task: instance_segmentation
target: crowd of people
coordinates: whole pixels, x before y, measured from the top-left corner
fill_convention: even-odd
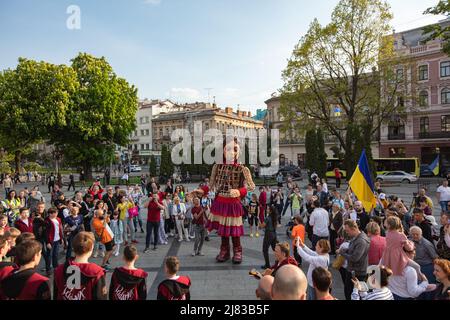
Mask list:
[[[256,294],[260,298],[274,299],[280,296],[280,284],[285,284],[286,294],[281,296],[285,298],[316,300],[333,300],[332,291],[332,273],[327,269],[334,268],[339,272],[344,288],[345,300],[450,300],[450,224],[449,220],[450,206],[450,189],[446,178],[435,192],[440,206],[435,207],[425,188],[421,188],[410,205],[395,195],[387,196],[383,191],[380,182],[375,183],[376,206],[368,212],[348,188],[343,195],[337,188],[329,189],[325,179],[321,179],[314,173],[302,195],[298,185],[289,178],[284,189],[282,184],[272,191],[266,187],[260,188],[259,198],[252,197],[249,213],[264,212],[259,219],[265,231],[263,246],[263,253],[266,262]],[[291,252],[288,242],[280,243],[277,239],[276,227],[281,216],[285,215],[289,206],[291,210],[292,222],[288,224],[288,234],[292,240]],[[297,276],[290,274],[278,282],[277,275],[281,273],[280,266],[287,269],[286,264],[292,270],[296,270]],[[270,267],[268,250],[271,245],[274,250],[275,264]],[[306,277],[299,267],[306,261],[309,265]],[[433,214],[433,210],[439,210],[440,218],[440,229]],[[293,290],[294,276],[297,282],[296,290]],[[310,249],[305,243],[306,237],[311,244]],[[252,225],[255,218],[251,217],[248,224]],[[370,288],[367,283],[377,283]],[[373,274],[368,274],[368,270],[373,270]]]
[[[260,299],[288,299],[333,300],[333,282],[342,281],[346,300],[368,300],[449,299],[450,265],[450,224],[448,220],[450,200],[450,190],[447,179],[437,189],[439,209],[423,187],[410,205],[394,195],[387,196],[378,182],[375,186],[377,205],[369,213],[349,189],[344,192],[328,187],[326,180],[313,175],[310,182],[304,190],[290,178],[276,187],[261,186],[258,193],[248,192],[241,202],[245,213],[243,218],[248,224],[251,238],[263,235],[262,255],[265,262],[256,294]],[[146,272],[134,266],[139,256],[136,246],[138,233],[145,234],[145,246],[142,254],[157,250],[158,246],[168,244],[169,240],[192,242],[192,257],[203,256],[203,241],[209,241],[209,232],[206,227],[215,193],[209,187],[207,178],[191,193],[181,185],[175,186],[170,179],[162,186],[154,178],[142,180],[140,185],[122,187],[102,186],[99,179],[84,191],[76,191],[68,198],[57,183],[51,185],[51,199],[45,199],[38,187],[16,191],[8,184],[4,184],[6,196],[1,202],[0,229],[0,299],[49,299],[82,300],[97,299],[134,300],[147,298]],[[165,264],[166,279],[158,286],[157,299],[190,299],[190,277],[177,275],[180,263],[177,257],[166,257]],[[82,288],[67,288],[67,270],[77,267],[83,276]],[[376,266],[379,276],[378,287],[367,288],[369,266]],[[285,230],[291,241],[279,241],[281,220],[289,211],[291,216]],[[121,255],[124,265],[111,270],[111,260]],[[45,275],[41,275],[36,269],[43,255],[45,263]],[[113,272],[109,288],[106,288],[105,276],[106,272]],[[440,209],[440,228],[431,213]],[[90,256],[103,258],[99,265],[88,261]],[[332,279],[331,267],[339,272],[341,279]],[[59,254],[65,250],[65,260],[60,264]],[[304,263],[308,264],[307,275],[300,269]],[[270,262],[269,248],[273,250],[274,264]],[[54,278],[52,295],[49,282],[50,275]]]

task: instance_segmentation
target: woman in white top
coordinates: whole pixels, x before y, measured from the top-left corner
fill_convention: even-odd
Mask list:
[[[351,295],[351,300],[394,300],[393,294],[388,287],[389,278],[392,274],[392,270],[383,266],[379,266],[379,271],[380,279],[379,288],[375,288],[370,292],[362,290],[360,282],[356,279],[352,281],[354,285],[353,291]],[[373,283],[377,281],[377,272],[369,277],[368,282]]]
[[[183,232],[187,242],[189,242],[190,241],[188,232],[187,228],[184,227],[184,222],[186,218],[186,209],[185,204],[181,202],[179,197],[174,197],[173,202],[173,214],[175,217],[179,238],[179,242],[183,241]]]
[[[328,193],[328,186],[326,182],[326,179],[322,178],[324,179],[321,179],[322,190],[326,193]]]
[[[414,268],[407,265],[404,269],[402,275],[398,276],[394,275],[390,277],[389,284],[388,286],[394,296],[394,300],[413,300],[418,297],[423,293],[429,290],[433,290],[433,286],[430,286],[428,280],[423,274],[418,276],[417,272]],[[413,260],[415,255],[415,249],[408,251],[404,248],[405,251],[410,259]]]
[[[329,254],[330,248],[330,244],[328,240],[322,239],[317,242],[316,247],[316,251],[309,249],[303,242],[300,238],[297,238],[297,250],[299,254],[303,260],[309,263],[309,267],[307,273],[307,279],[309,284],[308,289],[307,296],[308,294],[308,300],[315,300],[315,293],[314,289],[312,285],[312,273],[314,269],[318,267],[322,267],[327,270],[330,262]]]

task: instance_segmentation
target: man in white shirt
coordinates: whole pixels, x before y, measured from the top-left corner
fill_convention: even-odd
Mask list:
[[[314,248],[319,240],[324,239],[329,240],[329,224],[330,224],[328,211],[320,207],[320,201],[316,199],[313,203],[314,209],[310,217],[309,223],[313,228],[312,244],[312,248]]]
[[[437,192],[437,198],[439,203],[441,207],[442,212],[448,212],[448,205],[450,201],[450,190],[449,183],[447,179],[444,179],[442,185],[438,187]]]

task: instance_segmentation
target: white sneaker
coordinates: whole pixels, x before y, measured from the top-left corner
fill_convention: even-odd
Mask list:
[[[105,257],[105,253],[103,250],[100,254],[101,257]]]
[[[190,242],[190,239],[188,238],[187,237],[186,242]]]
[[[116,258],[119,254],[119,252],[115,252],[114,255]]]
[[[192,254],[193,258],[194,257],[196,256],[196,252],[194,251]]]
[[[97,258],[98,256],[98,252],[95,252],[92,256],[93,258]]]
[[[180,238],[179,237],[178,242],[182,242],[183,240],[184,239]]]

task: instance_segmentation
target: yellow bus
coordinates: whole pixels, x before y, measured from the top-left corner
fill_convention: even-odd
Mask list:
[[[393,171],[404,171],[408,173],[415,174],[418,178],[420,175],[420,164],[418,158],[375,158],[373,159],[378,175]],[[331,158],[327,160],[327,172],[326,176],[330,178],[334,178],[334,169],[338,167],[343,177],[346,177],[346,171],[344,165],[343,160],[335,159]]]

